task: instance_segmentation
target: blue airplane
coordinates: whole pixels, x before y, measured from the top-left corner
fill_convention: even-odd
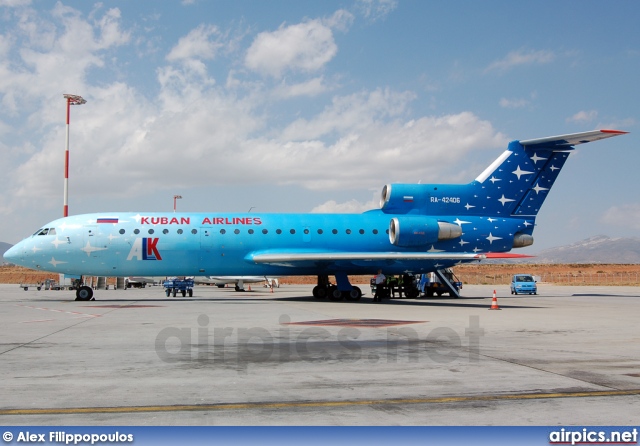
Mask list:
[[[506,150],[470,184],[390,184],[383,187],[380,208],[359,214],[317,214],[155,213],[108,212],[71,216],[50,222],[3,254],[6,261],[33,269],[74,275],[124,277],[131,276],[279,276],[314,275],[319,278],[312,294],[317,298],[359,300],[363,292],[349,283],[348,275],[374,274],[379,268],[388,274],[422,274],[481,259],[518,257],[508,253],[511,249],[531,245],[536,216],[570,153],[576,145],[628,133],[614,130],[597,130],[587,132],[511,142]],[[94,296],[91,288],[82,285],[76,292],[77,300],[90,300]],[[336,285],[330,284],[329,275],[335,276]]]

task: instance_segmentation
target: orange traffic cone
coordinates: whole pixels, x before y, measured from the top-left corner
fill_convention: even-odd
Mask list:
[[[249,284],[248,289],[248,291],[251,292],[251,287]]]
[[[491,308],[490,306],[489,310],[501,310],[500,306],[499,308],[497,301],[496,292],[494,289],[493,293],[492,302]]]

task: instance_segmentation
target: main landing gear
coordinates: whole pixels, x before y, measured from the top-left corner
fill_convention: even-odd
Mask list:
[[[328,275],[319,275],[318,278],[317,284],[313,289],[313,296],[318,299],[328,298],[335,301],[345,300],[358,301],[362,296],[362,292],[360,288],[356,286],[352,286],[349,282],[346,274],[336,274],[337,285],[334,285],[329,282]]]
[[[76,301],[87,301],[94,300],[93,295],[93,290],[91,287],[87,286],[80,286],[76,291]]]

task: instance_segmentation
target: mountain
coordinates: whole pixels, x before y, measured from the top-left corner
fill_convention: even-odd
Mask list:
[[[559,263],[563,264],[588,263],[619,264],[629,264],[640,263],[640,238],[613,238],[602,235],[597,235],[575,243],[558,247],[547,249],[540,252],[533,258],[529,259],[527,263]]]

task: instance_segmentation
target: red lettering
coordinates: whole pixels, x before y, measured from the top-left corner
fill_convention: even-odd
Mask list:
[[[169,222],[169,224],[179,224],[179,222],[177,218],[173,217]]]
[[[157,248],[157,244],[159,240],[159,238],[148,238],[147,241],[147,255],[150,256],[154,256],[158,260],[162,260],[162,259]]]
[[[141,217],[141,224],[149,224],[148,219],[148,217]]]
[[[151,217],[151,224],[156,225],[159,223],[159,218],[157,217]]]
[[[223,219],[219,217],[217,217],[216,219],[215,217],[215,220],[214,224],[223,224]]]
[[[167,217],[162,217],[161,219],[161,223],[166,225],[166,223],[167,225],[169,221]]]
[[[181,223],[179,224],[186,224],[186,225],[190,224],[190,217],[181,217]]]
[[[262,223],[260,218],[253,218],[253,224],[257,225],[261,225]]]
[[[211,220],[207,217],[205,217],[202,222],[201,225],[210,224],[212,224]]]

